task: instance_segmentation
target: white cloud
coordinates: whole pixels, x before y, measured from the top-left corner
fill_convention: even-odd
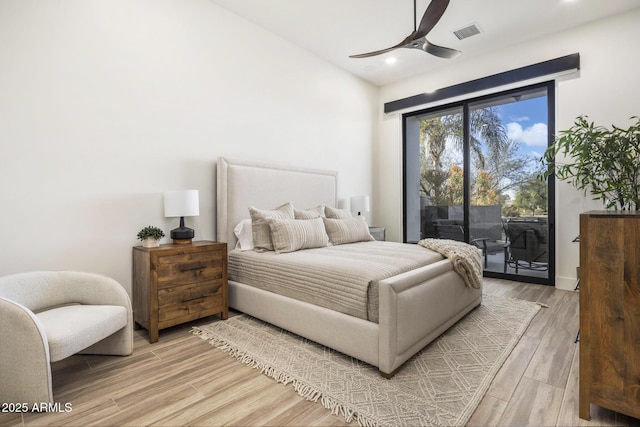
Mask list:
[[[518,123],[512,122],[507,124],[507,133],[509,138],[529,146],[540,147],[547,147],[547,125],[543,123],[537,123],[525,129]]]

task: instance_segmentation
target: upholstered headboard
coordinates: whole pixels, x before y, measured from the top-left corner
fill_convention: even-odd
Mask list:
[[[232,230],[241,220],[250,218],[248,207],[253,206],[262,209],[271,209],[290,201],[298,208],[303,209],[315,207],[321,204],[335,207],[337,203],[337,172],[324,170],[297,168],[251,161],[237,160],[221,157],[217,160],[217,241],[227,242],[229,251],[234,248],[237,240]]]

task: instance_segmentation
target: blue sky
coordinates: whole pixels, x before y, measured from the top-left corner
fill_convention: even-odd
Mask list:
[[[547,146],[547,100],[545,96],[536,98],[505,104],[498,107],[503,123],[507,129],[510,138],[520,143],[520,149],[521,153],[531,155],[537,158],[541,157]]]
[[[497,110],[503,124],[507,130],[508,137],[519,144],[519,153],[527,157],[531,160],[529,164],[530,172],[535,171],[540,165],[539,161],[547,147],[548,142],[547,109],[547,96],[541,96],[536,98],[491,106]],[[463,161],[463,155],[459,144],[451,138],[447,143],[447,147],[443,159],[448,164],[456,164],[462,167]]]

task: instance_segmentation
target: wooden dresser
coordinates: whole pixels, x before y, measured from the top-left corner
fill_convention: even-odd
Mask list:
[[[132,285],[134,321],[149,331],[149,339],[151,343],[158,341],[158,331],[178,324],[219,313],[222,319],[228,319],[227,254],[227,244],[207,241],[197,241],[187,245],[164,244],[157,248],[144,248],[140,246],[133,247],[133,280]]]
[[[590,403],[640,419],[640,212],[600,211],[590,211],[580,215],[580,368],[579,417],[590,420]]]

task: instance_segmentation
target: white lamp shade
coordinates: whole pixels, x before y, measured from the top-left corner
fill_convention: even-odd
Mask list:
[[[164,196],[164,207],[165,217],[174,217],[199,216],[199,190],[172,190],[170,191],[165,191]]]
[[[350,196],[350,208],[351,212],[368,212],[370,209],[370,205],[369,196]]]

